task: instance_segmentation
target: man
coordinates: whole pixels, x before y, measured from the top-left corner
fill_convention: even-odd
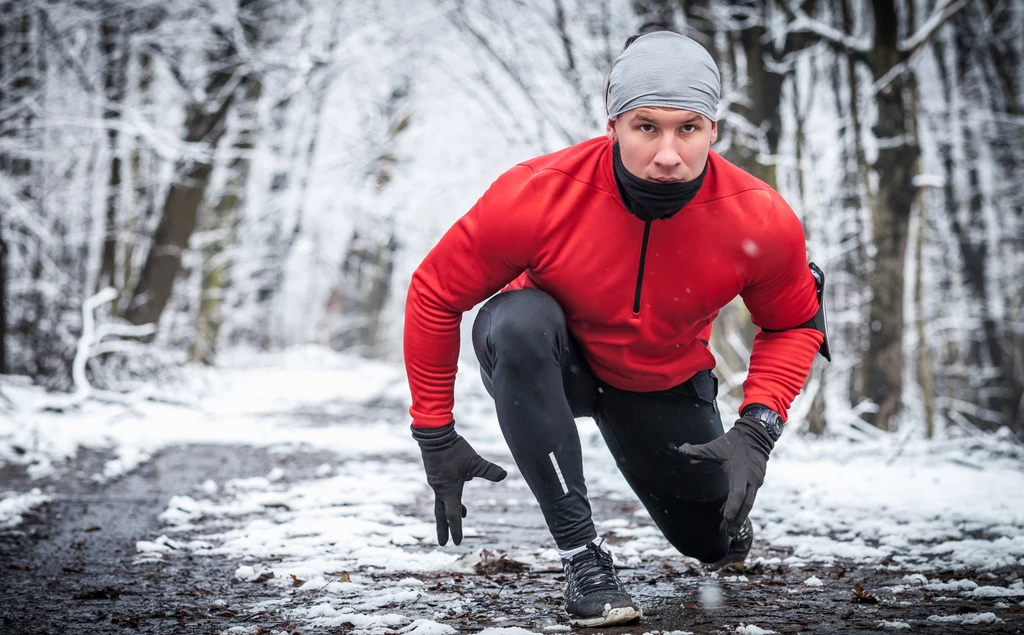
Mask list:
[[[575,417],[592,415],[626,479],[668,540],[682,553],[718,565],[745,559],[753,538],[748,515],[791,402],[802,387],[817,351],[827,354],[818,282],[806,262],[802,225],[778,193],[709,150],[716,138],[720,77],[711,55],[692,39],[663,30],[637,37],[614,63],[607,82],[607,135],[521,164],[500,176],[474,207],[449,230],[414,273],[408,294],[405,329],[405,358],[412,396],[413,436],[420,444],[428,482],[434,490],[439,545],[462,542],[463,484],[474,476],[500,482],[506,471],[480,457],[455,430],[452,412],[461,314],[503,289],[482,307],[473,328],[473,341],[485,385],[494,400],[501,430],[559,548],[566,573],[566,609],[575,624],[593,626],[624,623],[642,616],[615,574],[610,553],[598,542],[587,496]],[[713,319],[738,294],[761,329],[755,337],[740,418],[726,434],[716,405],[717,384],[708,343]]]

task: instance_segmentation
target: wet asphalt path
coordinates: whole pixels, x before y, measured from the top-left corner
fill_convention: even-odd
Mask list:
[[[220,483],[230,479],[264,475],[279,466],[298,479],[331,457],[315,452],[277,455],[252,447],[204,445],[165,449],[135,471],[104,485],[90,480],[108,457],[85,450],[58,481],[30,484],[26,476],[10,466],[0,472],[5,489],[26,490],[34,485],[49,488],[55,500],[33,511],[18,528],[0,533],[0,633],[214,633],[244,624],[254,633],[347,633],[351,628],[316,629],[290,622],[284,616],[290,602],[309,601],[282,597],[280,589],[256,583],[231,583],[238,561],[217,557],[178,556],[162,562],[135,564],[137,540],[152,540],[163,533],[158,517],[172,495],[188,493],[208,478]],[[903,572],[888,572],[850,563],[829,567],[756,567],[721,573],[717,579],[693,561],[676,557],[621,571],[621,578],[647,613],[642,624],[613,628],[579,630],[597,635],[640,634],[651,631],[734,632],[739,624],[752,624],[781,633],[866,633],[883,631],[882,620],[911,622],[911,632],[1021,633],[1024,629],[1024,606],[1011,598],[1008,608],[996,608],[997,599],[946,599],[918,588],[894,595],[883,588],[902,583]],[[499,558],[484,564],[480,574],[417,574],[433,596],[464,596],[466,611],[438,618],[464,632],[476,632],[491,626],[519,626],[539,632],[544,624],[567,624],[561,612],[562,578],[559,571],[527,572]],[[468,553],[483,548],[501,552],[548,545],[538,511],[525,500],[510,509],[507,503],[484,504],[477,492],[472,511],[480,537],[469,537],[457,551]],[[954,571],[927,574],[942,579],[970,578],[1001,587],[1024,575],[1019,569],[987,573]],[[968,614],[994,612],[1003,623],[965,626],[927,621],[930,615]],[[635,503],[597,499],[593,502],[597,518],[632,517]],[[497,484],[486,495],[500,502],[523,494]],[[431,504],[425,496],[415,507],[398,511],[429,516]],[[253,603],[274,599],[282,601],[276,610],[252,612]],[[753,556],[789,556],[755,543]],[[825,583],[820,587],[805,587],[802,582],[814,574]],[[406,578],[410,575],[373,574],[379,580]],[[613,550],[618,538],[611,534],[607,539]]]
[[[133,472],[103,486],[92,481],[89,475],[101,471],[105,457],[92,452],[80,452],[77,469],[52,485],[55,500],[34,510],[17,529],[0,535],[0,633],[213,633],[240,623],[240,613],[247,602],[260,599],[262,586],[248,585],[243,588],[229,583],[238,562],[215,558],[185,556],[166,563],[134,564],[137,540],[152,540],[162,533],[158,517],[172,495],[187,493],[208,478],[220,482],[232,478],[264,475],[282,460],[261,449],[212,445],[169,448]],[[270,618],[265,625],[278,627]],[[253,616],[249,619],[257,621],[266,616]]]

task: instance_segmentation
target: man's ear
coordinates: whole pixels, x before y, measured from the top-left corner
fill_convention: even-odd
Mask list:
[[[711,138],[711,144],[713,144],[717,141],[718,135],[718,130],[717,121],[713,121],[711,124],[712,137]]]
[[[606,123],[606,134],[609,139],[613,142],[617,142],[617,136],[615,126],[616,120],[609,119]]]

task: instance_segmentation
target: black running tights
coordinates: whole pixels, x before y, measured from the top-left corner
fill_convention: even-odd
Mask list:
[[[693,463],[672,450],[681,443],[704,443],[724,434],[716,402],[717,380],[710,371],[702,371],[686,382],[665,391],[639,393],[616,389],[594,377],[574,338],[569,334],[561,307],[551,295],[533,288],[499,293],[482,307],[473,327],[473,342],[485,386],[494,399],[499,425],[515,460],[539,504],[556,543],[560,549],[576,548],[597,537],[584,479],[580,439],[574,418],[593,416],[623,476],[670,543],[682,553],[705,562],[714,562],[725,556],[730,540],[719,528],[728,486],[726,475],[716,463]]]

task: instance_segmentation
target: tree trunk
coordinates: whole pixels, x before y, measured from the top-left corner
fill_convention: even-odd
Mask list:
[[[865,396],[876,404],[878,410],[867,418],[879,428],[889,430],[900,409],[903,367],[902,347],[904,307],[904,270],[910,214],[916,191],[913,178],[917,171],[919,149],[912,135],[912,114],[905,105],[906,91],[913,79],[909,73],[897,73],[877,96],[878,115],[873,131],[879,142],[877,158],[872,166],[877,176],[877,189],[871,196],[872,231],[876,254],[871,279],[872,298],[870,302],[868,345],[863,365]],[[867,57],[876,83],[904,60],[898,48],[898,17],[894,0],[873,0],[874,16],[874,47]]]
[[[22,203],[19,215],[34,215],[43,226],[46,222],[43,206],[38,195],[41,190],[31,152],[39,147],[39,132],[35,122],[36,113],[44,110],[40,84],[47,71],[45,49],[40,43],[38,11],[18,6],[19,14],[12,17],[16,5],[12,2],[1,2],[0,11],[6,19],[0,22],[0,74],[7,82],[0,87],[0,133],[6,141],[0,148],[0,172],[9,183],[12,196]],[[6,258],[11,254],[6,245],[1,246],[3,262],[2,282],[4,291],[0,300],[0,311],[3,315],[3,363],[7,372],[27,374],[36,378],[46,377],[45,370],[57,356],[50,335],[41,325],[48,309],[43,292],[43,238],[23,223],[8,220],[10,233],[18,236],[12,243],[20,246],[15,264],[23,267],[16,275],[31,279],[28,288],[9,298],[7,283],[15,272],[8,270],[10,263]],[[5,348],[12,341],[17,341],[17,347]]]
[[[108,124],[107,133],[109,150],[111,157],[106,202],[105,233],[100,271],[97,281],[97,290],[108,286],[117,288],[116,259],[118,244],[120,190],[122,179],[122,169],[116,122],[119,118],[125,92],[126,50],[125,42],[126,34],[119,26],[105,21],[101,26],[101,46],[104,62],[104,89],[107,105],[104,111],[104,119]]]
[[[205,157],[188,165],[179,165],[177,172],[183,176],[171,186],[164,203],[161,218],[133,295],[124,317],[133,324],[157,323],[171,295],[176,277],[181,267],[181,257],[195,228],[199,211],[212,170],[212,154],[225,130],[225,118],[233,100],[233,93],[228,95],[218,104],[192,104],[188,109],[186,124],[186,141],[190,143],[204,143],[209,147]],[[205,94],[213,99],[232,78],[231,70],[214,71]],[[224,62],[212,59],[214,65]]]
[[[6,345],[8,317],[7,310],[7,295],[6,284],[8,277],[7,257],[8,249],[4,236],[4,229],[3,208],[0,208],[0,374],[6,373],[8,359]],[[5,77],[9,67],[7,63],[8,49],[7,28],[5,23],[0,20],[0,78]],[[0,84],[0,112],[8,111],[9,105],[9,95]],[[4,152],[0,151],[0,174],[6,173],[8,169],[8,161]],[[9,3],[3,0],[0,4],[0,8],[5,14],[9,9]]]
[[[8,274],[7,261],[8,248],[4,238],[2,214],[0,216],[0,374],[6,373],[7,365],[7,351],[6,347],[7,327],[7,302],[6,283]]]
[[[758,24],[740,32],[738,40],[744,51],[746,62],[749,106],[737,103],[734,107],[739,114],[764,133],[767,153],[774,155],[778,152],[782,118],[780,105],[785,75],[768,70],[763,60],[768,53],[764,47],[765,29],[763,25]],[[746,170],[772,187],[777,188],[776,166],[773,162],[763,162],[761,155],[760,140],[756,140],[754,145],[735,145],[735,153],[738,164]],[[792,35],[786,39],[790,48],[797,36]]]
[[[632,0],[633,10],[637,18],[637,34],[650,29],[677,29],[677,23],[675,12],[677,3],[670,0]]]
[[[132,149],[125,176],[130,181],[128,188],[131,198],[124,208],[131,211],[123,219],[125,235],[135,235],[146,222],[155,212],[155,197],[151,194],[152,156],[142,147],[135,145]],[[113,286],[120,291],[114,303],[121,313],[130,302],[132,288],[136,278],[135,257],[136,249],[141,249],[136,240],[129,240],[122,246],[121,267],[118,278]],[[139,95],[143,106],[149,105],[152,81],[152,59],[148,53],[140,53],[138,60],[138,85],[133,87]]]
[[[1024,116],[1021,85],[1023,81],[1018,71],[1022,53],[1021,36],[1024,31],[1024,12],[1019,5],[1014,9],[991,0],[985,0],[981,18],[987,23],[996,25],[994,37],[986,37],[984,51],[990,63],[981,65],[992,72],[987,83],[993,91],[991,110],[1017,117]],[[1006,320],[997,320],[986,303],[983,326],[990,362],[999,372],[999,390],[990,392],[990,407],[1001,414],[1003,423],[1020,434],[1024,433],[1021,408],[1024,403],[1024,375],[1020,361],[1024,356],[1024,352],[1011,324]],[[991,195],[997,199],[987,205],[1002,205],[1006,214],[1015,202],[1019,214],[1024,204],[1017,179],[1020,173],[1021,139],[1019,124],[1014,127],[994,123],[990,133],[994,138],[985,140],[992,148],[998,168],[1005,186],[996,185]],[[1002,273],[1005,268],[999,264],[992,266],[992,259],[1002,258],[999,243],[991,245],[987,256],[995,287],[989,294],[1008,294],[1006,305],[1012,306],[1014,287],[1019,291],[1019,283],[1013,276]],[[1001,288],[1000,279],[1008,281]],[[1017,247],[1022,244],[1018,233]]]
[[[986,226],[992,222],[985,212],[986,207],[999,204],[987,196],[1003,198],[1016,194],[1011,187],[986,194],[982,188],[981,175],[990,170],[1004,173],[1007,181],[1013,178],[1019,144],[1004,149],[1002,139],[993,139],[980,130],[972,137],[968,136],[967,122],[971,121],[971,111],[977,107],[971,95],[965,95],[966,102],[962,112],[951,113],[951,120],[963,122],[958,133],[965,135],[964,146],[970,152],[966,164],[955,164],[950,153],[945,156],[947,212],[963,265],[963,278],[968,288],[982,329],[972,338],[968,359],[976,371],[975,381],[964,381],[961,390],[971,392],[969,400],[1000,415],[1003,424],[1014,427],[1018,419],[1021,399],[1024,394],[1024,382],[1014,359],[1015,353],[1013,327],[993,314],[993,304],[999,301],[999,294],[1008,292],[999,286],[1000,265],[993,265],[993,259],[1000,258],[999,244],[991,244]],[[959,14],[954,18],[955,32],[953,43],[956,60],[955,68],[942,75],[964,78],[965,83],[990,64],[1001,76],[1005,70],[1006,59],[1013,59],[1012,43],[993,44],[983,47],[975,46],[979,35],[969,15]],[[1009,77],[1004,77],[991,83],[993,102],[987,105],[993,112],[1012,112],[1019,106],[1013,91],[998,92],[1000,87],[1013,86]],[[980,163],[982,159],[974,149],[986,143],[997,156],[998,167]],[[967,173],[968,190],[958,195],[953,186],[955,172]],[[971,413],[961,413],[981,428],[992,428],[993,422],[978,419]],[[958,206],[964,200],[968,208],[965,214]],[[1008,275],[1007,284],[1012,287],[1016,282]],[[985,376],[993,377],[987,381],[980,380]]]
[[[925,435],[929,439],[934,438],[935,426],[935,395],[930,346],[925,334],[927,311],[925,300],[923,271],[925,265],[924,250],[928,228],[927,198],[922,187],[918,192],[916,203],[918,217],[916,239],[914,247],[915,268],[914,291],[915,320],[917,352],[917,377],[921,392],[921,396],[924,413]],[[918,132],[920,125],[917,108],[918,100],[916,85],[912,85],[909,91],[912,120],[915,127],[913,131],[915,139],[920,138]]]
[[[191,359],[208,364],[215,363],[223,318],[222,306],[225,292],[230,286],[230,261],[223,258],[226,249],[235,243],[235,229],[239,221],[239,212],[244,201],[244,194],[251,164],[248,154],[254,147],[253,141],[257,131],[256,115],[253,111],[251,126],[240,133],[234,146],[237,156],[227,168],[230,173],[222,195],[212,213],[212,230],[224,233],[223,239],[209,242],[203,249],[200,300],[197,316],[195,339],[191,354]],[[254,111],[262,89],[261,83],[254,79],[248,79],[248,87],[239,88],[246,92],[245,107]]]

